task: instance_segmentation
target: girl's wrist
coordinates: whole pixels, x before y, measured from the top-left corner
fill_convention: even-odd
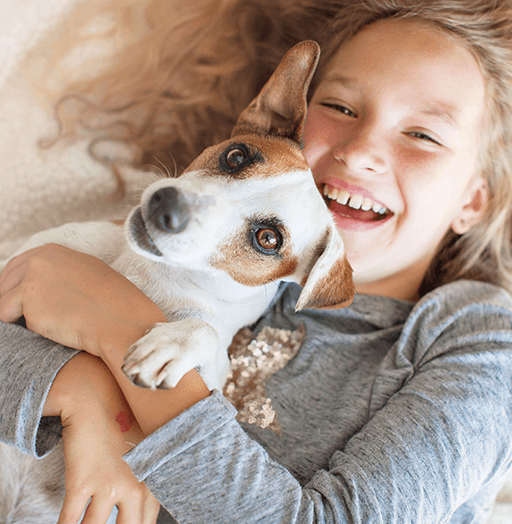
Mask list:
[[[139,337],[129,333],[125,333],[113,342],[104,353],[103,358],[122,391],[128,403],[144,434],[148,435],[199,401],[210,395],[209,391],[197,370],[193,369],[184,376],[175,388],[167,390],[148,390],[135,385],[125,376],[121,369],[124,361],[124,356],[130,347]]]
[[[151,327],[157,323],[168,322],[162,311],[152,302],[147,302],[144,308],[137,308],[137,319],[121,319],[117,318],[109,319],[101,333],[98,345],[98,356],[107,364],[114,362],[123,361],[124,356],[130,347],[138,340],[143,337]]]
[[[68,361],[58,372],[52,384],[43,408],[43,416],[59,416],[64,419],[75,410],[84,410],[93,405],[109,405],[115,408],[114,404],[123,405],[124,400],[120,389],[106,365],[97,357],[85,352],[81,352]]]

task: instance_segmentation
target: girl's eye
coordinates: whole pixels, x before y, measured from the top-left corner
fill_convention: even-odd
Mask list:
[[[441,145],[438,141],[434,139],[430,136],[424,133],[420,132],[410,132],[409,135],[410,136],[414,138],[418,138],[418,139],[431,142],[437,145]]]
[[[320,105],[322,105],[335,110],[341,113],[354,118],[357,118],[357,115],[349,109],[344,106],[338,104],[325,102]]]

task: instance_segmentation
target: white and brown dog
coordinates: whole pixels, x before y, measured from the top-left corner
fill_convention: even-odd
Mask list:
[[[128,351],[123,369],[135,384],[148,388],[173,387],[188,370],[197,368],[210,389],[221,389],[229,369],[228,347],[236,331],[258,319],[274,297],[280,280],[294,281],[303,286],[296,309],[344,307],[350,303],[354,294],[351,272],[342,241],[301,151],[301,140],[307,108],[306,94],[318,60],[319,48],[315,42],[302,42],[289,51],[258,96],[239,117],[230,139],[203,152],[179,178],[158,180],[143,193],[140,206],[132,211],[124,228],[109,222],[70,224],[35,235],[21,251],[50,242],[54,242],[99,257],[131,280],[161,308],[170,322],[156,325]]]
[[[305,96],[319,56],[318,44],[304,41],[289,51],[259,95],[240,116],[229,140],[205,150],[179,178],[162,179],[149,186],[143,194],[140,206],[132,211],[123,230],[121,226],[108,222],[73,223],[35,235],[20,251],[53,242],[96,256],[130,279],[162,309],[170,322],[156,325],[128,351],[123,369],[135,384],[148,388],[173,387],[187,371],[196,366],[210,389],[221,389],[229,367],[227,348],[238,329],[257,320],[274,296],[280,279],[294,281],[304,286],[296,309],[343,307],[353,299],[351,269],[344,253],[344,247],[330,214],[316,187],[310,170],[301,150],[301,139],[307,109]]]

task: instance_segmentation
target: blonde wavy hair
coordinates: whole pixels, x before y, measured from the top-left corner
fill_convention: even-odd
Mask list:
[[[479,63],[487,88],[487,120],[482,138],[479,167],[489,186],[492,199],[483,219],[463,236],[448,231],[423,281],[420,295],[451,281],[464,278],[494,283],[512,292],[512,0],[197,0],[190,2],[179,0],[92,0],[78,7],[54,44],[60,51],[53,66],[76,44],[76,38],[68,41],[67,34],[77,35],[78,20],[82,26],[100,13],[110,17],[111,25],[103,36],[110,39],[114,35],[120,43],[107,67],[98,75],[69,85],[57,106],[63,134],[74,134],[79,127],[101,129],[108,138],[135,145],[139,153],[133,163],[140,168],[161,163],[174,168],[178,174],[206,147],[227,138],[238,114],[257,93],[287,50],[302,39],[315,39],[322,46],[322,57],[316,77],[317,81],[335,51],[361,29],[380,19],[418,19],[430,24],[468,48]],[[81,103],[66,115],[65,106],[70,97]]]

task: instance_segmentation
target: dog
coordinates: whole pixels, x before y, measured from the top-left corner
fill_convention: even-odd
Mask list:
[[[335,308],[347,306],[353,298],[352,270],[346,256],[343,243],[302,152],[301,141],[307,109],[307,92],[321,52],[317,43],[308,40],[295,46],[286,55],[259,94],[240,115],[229,140],[206,149],[179,177],[162,179],[150,185],[142,195],[140,205],[131,212],[124,226],[108,222],[74,223],[36,234],[19,252],[52,242],[96,256],[127,277],[162,309],[169,322],[157,324],[128,350],[123,367],[124,373],[137,385],[147,388],[173,388],[191,368],[197,368],[208,388],[221,390],[229,370],[228,346],[239,329],[256,321],[275,297],[279,281],[293,281],[303,286],[295,310],[310,308]]]
[[[232,132],[231,139],[207,149],[177,178],[162,179],[150,185],[143,193],[140,205],[131,212],[124,227],[108,222],[72,223],[34,235],[19,252],[52,242],[97,256],[133,282],[161,308],[169,322],[158,324],[130,348],[122,370],[137,385],[152,389],[174,387],[187,371],[197,367],[209,389],[222,389],[229,367],[227,349],[236,331],[259,318],[277,291],[277,283],[282,280],[295,281],[303,286],[296,309],[344,307],[353,299],[352,271],[346,257],[343,244],[301,151],[301,139],[307,109],[306,94],[318,60],[319,48],[315,42],[303,42],[290,50],[255,100],[241,114]]]

